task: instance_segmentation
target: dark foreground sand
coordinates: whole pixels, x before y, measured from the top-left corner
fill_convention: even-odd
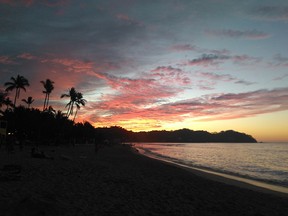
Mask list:
[[[266,193],[255,192],[250,190],[228,185],[207,179],[181,169],[131,152],[131,148],[120,146],[103,148],[95,155],[93,146],[78,147],[46,147],[44,151],[55,159],[53,160],[31,158],[28,149],[24,152],[8,155],[0,149],[0,169],[6,164],[20,164],[23,168],[18,179],[5,178],[3,171],[0,177],[0,215],[27,215],[31,216],[48,215],[133,215],[174,215],[207,216],[226,215],[281,216],[288,215],[288,198]]]

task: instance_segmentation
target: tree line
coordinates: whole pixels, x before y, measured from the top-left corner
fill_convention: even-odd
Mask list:
[[[15,77],[11,77],[10,81],[4,83],[5,91],[0,92],[0,109],[4,105],[6,105],[6,110],[10,108],[15,108],[17,103],[17,99],[19,99],[21,90],[26,91],[26,88],[30,86],[28,79],[22,76],[18,75]],[[66,95],[66,93],[61,95],[61,99],[62,98],[68,97],[70,100],[66,106],[68,108],[66,115],[68,118],[73,114],[74,110],[74,106],[76,106],[76,111],[73,118],[73,122],[75,120],[77,113],[81,106],[85,106],[87,101],[83,98],[83,93],[76,91],[73,86]],[[50,95],[54,88],[54,81],[50,80],[51,79],[47,79],[39,82],[44,86],[44,90],[41,92],[45,94],[43,109],[44,112],[48,110],[52,111],[54,110],[52,106],[49,106]],[[29,109],[34,100],[31,95],[26,99],[21,100],[26,104]],[[14,102],[12,103],[11,99],[9,98],[8,93],[15,90]]]
[[[42,111],[38,108],[31,108],[35,98],[30,96],[21,100],[28,106],[18,105],[20,97],[22,91],[25,91],[30,85],[28,79],[18,74],[16,77],[11,77],[11,79],[4,83],[4,89],[0,91],[0,120],[7,122],[7,135],[12,135],[18,139],[24,139],[30,142],[37,143],[49,143],[72,142],[71,140],[80,139],[80,137],[87,139],[95,137],[94,128],[89,122],[79,123],[74,123],[79,109],[86,104],[86,100],[81,92],[76,91],[74,87],[70,88],[68,92],[61,95],[60,98],[69,98],[69,102],[65,106],[67,110],[66,113],[60,110],[56,111],[49,103],[51,94],[54,89],[54,81],[47,79],[39,82],[43,85],[43,90],[44,98]],[[11,93],[14,93],[13,102],[10,98]]]

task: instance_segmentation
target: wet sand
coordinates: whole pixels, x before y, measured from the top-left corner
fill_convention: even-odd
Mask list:
[[[226,184],[225,180],[221,182],[215,180],[211,174],[208,179],[206,174],[193,173],[175,166],[152,159],[132,152],[130,148],[126,146],[105,147],[95,154],[93,146],[77,146],[75,147],[48,147],[42,148],[47,155],[54,157],[54,159],[47,159],[31,158],[29,149],[9,155],[0,150],[0,169],[6,164],[21,165],[22,169],[19,178],[14,179],[5,178],[2,170],[0,177],[0,215],[98,215],[184,215],[209,216],[221,215],[286,216],[288,211],[288,198],[279,196],[276,192],[272,194],[260,192],[247,188]]]

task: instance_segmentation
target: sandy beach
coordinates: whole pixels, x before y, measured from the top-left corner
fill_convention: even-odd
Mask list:
[[[288,214],[288,198],[274,194],[264,193],[235,185],[226,184],[225,180],[221,182],[213,180],[213,176],[208,178],[166,163],[161,162],[135,153],[129,146],[117,146],[101,148],[96,155],[93,146],[59,147],[48,147],[42,148],[45,154],[54,158],[50,159],[30,158],[30,148],[25,148],[23,152],[17,151],[13,154],[8,154],[0,148],[0,166],[1,170],[0,181],[0,216],[17,215],[27,215],[31,216],[38,215],[180,215],[211,216],[219,215],[284,216]],[[3,170],[4,166],[11,164],[21,167],[19,173],[7,176],[7,172]]]

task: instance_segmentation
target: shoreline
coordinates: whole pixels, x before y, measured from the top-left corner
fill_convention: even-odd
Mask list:
[[[288,188],[267,183],[234,175],[222,173],[216,171],[208,170],[191,166],[189,166],[168,160],[164,158],[158,157],[151,154],[144,154],[145,150],[140,149],[136,147],[137,153],[146,157],[174,166],[192,173],[197,175],[198,176],[211,180],[238,187],[252,190],[258,192],[270,194],[288,198]]]

